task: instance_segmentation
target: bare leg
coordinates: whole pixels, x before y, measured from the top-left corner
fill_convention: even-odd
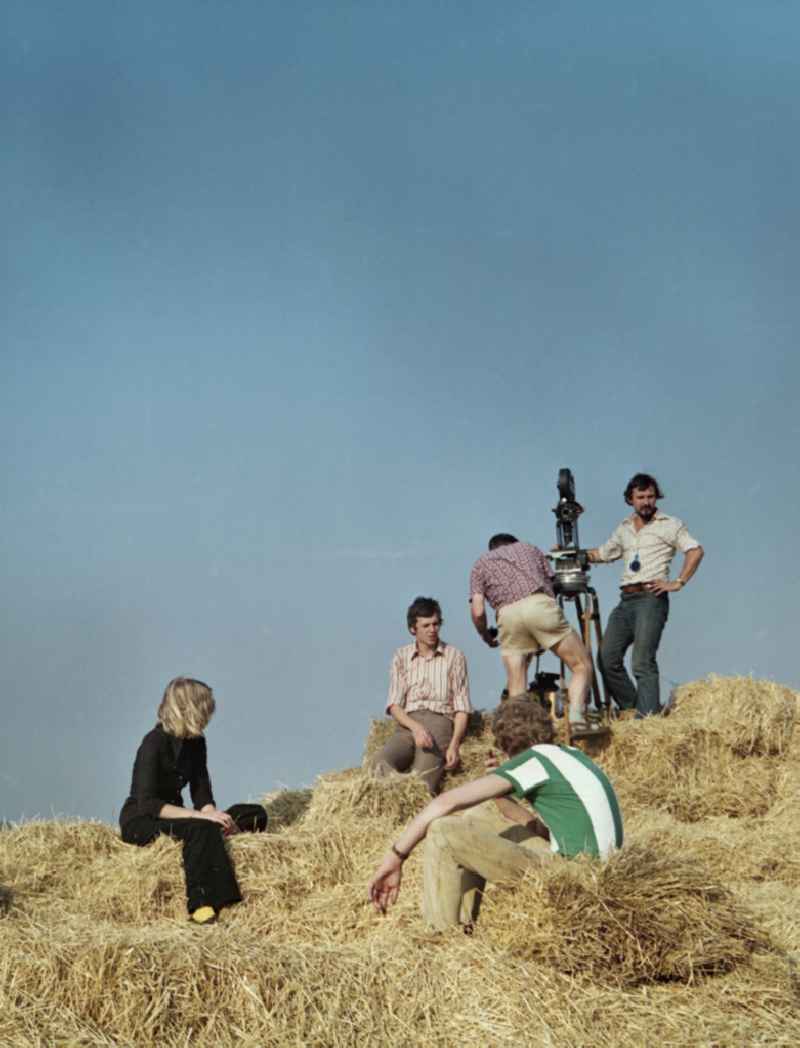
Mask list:
[[[593,677],[592,663],[584,645],[576,632],[572,631],[551,649],[567,666],[572,673],[568,687],[570,721],[582,720],[585,714],[585,707]]]
[[[532,655],[528,653],[500,653],[507,675],[507,685],[509,697],[517,696],[526,693],[528,680],[528,671]]]

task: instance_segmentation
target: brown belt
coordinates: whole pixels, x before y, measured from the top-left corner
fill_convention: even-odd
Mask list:
[[[624,594],[635,594],[648,593],[650,592],[644,583],[636,583],[621,586],[621,592]]]

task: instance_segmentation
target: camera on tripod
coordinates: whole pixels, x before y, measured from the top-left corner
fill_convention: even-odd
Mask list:
[[[573,474],[569,468],[561,468],[559,472],[557,485],[559,500],[553,511],[556,516],[557,547],[550,555],[554,563],[555,578],[554,584],[555,592],[571,600],[578,594],[586,593],[588,586],[589,560],[587,551],[580,549],[578,535],[578,518],[583,512],[583,507],[575,500],[575,484]]]

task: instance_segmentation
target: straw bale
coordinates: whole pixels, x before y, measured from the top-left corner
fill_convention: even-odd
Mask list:
[[[122,845],[115,829],[106,824],[92,821],[31,820],[4,831],[0,840],[0,881],[7,883],[21,881],[19,874],[24,872],[24,886],[27,894],[58,890],[68,885],[74,873],[98,855],[115,853]]]
[[[609,774],[625,812],[642,807],[649,807],[668,812],[683,821],[692,822],[719,815],[741,817],[761,815],[768,811],[777,794],[779,764],[776,758],[738,757],[718,735],[694,724],[670,717],[624,722],[614,726],[612,743],[597,759]]]
[[[712,674],[705,679],[685,684],[675,690],[671,714],[682,720],[689,720],[718,736],[739,756],[783,754],[791,741],[798,710],[796,692],[772,681],[756,680],[750,677],[725,677]]]
[[[264,798],[271,817],[270,833],[237,835],[228,842],[245,901],[224,911],[218,925],[198,930],[187,922],[179,845],[163,837],[143,850],[122,844],[114,829],[97,823],[32,822],[0,833],[0,883],[12,898],[0,919],[0,1045],[4,1048],[185,1048],[190,1043],[201,1048],[346,1048],[367,1045],[449,1048],[453,1045],[637,1048],[653,1040],[675,1047],[690,1043],[726,1048],[800,1044],[800,824],[800,748],[796,739],[767,756],[779,732],[762,718],[757,742],[719,729],[685,703],[673,717],[615,725],[610,746],[600,757],[623,801],[627,846],[604,865],[585,860],[557,861],[531,873],[516,889],[490,884],[475,935],[430,932],[420,918],[423,847],[405,864],[400,900],[387,917],[378,917],[366,901],[366,883],[398,828],[428,801],[427,789],[411,775],[375,780],[358,768],[324,775],[313,791],[281,791]],[[447,779],[446,789],[481,774],[492,739],[487,715],[464,740],[461,770]]]
[[[701,974],[728,971],[746,960],[754,949],[769,947],[768,938],[733,894],[699,862],[634,842],[603,864],[587,860],[548,863],[528,873],[518,887],[486,893],[480,933],[516,957],[543,962],[569,974],[590,974],[596,981],[622,986],[672,979],[689,982]]]
[[[226,911],[225,921],[238,920],[246,925],[273,928],[285,925],[288,941],[297,937],[287,931],[299,921],[298,915],[309,900],[319,897],[326,900],[337,885],[357,883],[359,903],[364,904],[367,875],[387,845],[382,826],[376,831],[362,825],[350,828],[345,835],[335,824],[313,833],[292,828],[276,834],[241,834],[229,839],[228,846],[246,905]],[[85,912],[91,912],[95,918],[119,924],[142,924],[154,920],[183,921],[187,917],[180,845],[163,836],[144,848],[129,847],[122,861],[118,856],[96,860],[85,872],[85,878],[72,886],[76,904]]]
[[[800,888],[800,826],[795,819],[735,819],[720,817],[689,825],[657,830],[640,837],[656,849],[666,850],[703,862],[717,876],[727,880],[734,876],[739,881],[769,881]]]
[[[261,802],[267,811],[269,822],[269,830],[273,832],[291,825],[298,821],[306,811],[313,795],[313,789],[281,789],[263,797]]]
[[[800,911],[797,886],[775,881],[751,881],[746,883],[737,883],[734,889],[770,937],[779,953],[787,960],[796,977],[800,982]]]
[[[368,772],[358,771],[346,777],[338,775],[323,775],[317,780],[311,801],[300,823],[304,829],[319,828],[344,819],[361,818],[382,818],[388,828],[404,824],[429,801],[430,797],[425,783],[414,774],[390,774],[383,778],[374,777]]]
[[[82,928],[62,928],[44,958],[34,935],[23,936],[18,945],[19,963],[14,969],[0,961],[0,1004],[15,1001],[17,1014],[24,1012],[28,1027],[56,1028],[101,1032],[119,1045],[230,1045],[295,1046],[432,1045],[441,1048],[461,1043],[512,1045],[530,1017],[526,982],[511,972],[484,998],[480,974],[472,969],[461,942],[450,957],[431,941],[425,951],[414,937],[353,947],[316,945],[287,946],[258,935],[239,934],[235,942],[223,926],[198,935],[196,930],[170,930],[169,935]],[[551,996],[563,996],[565,981],[550,977]],[[3,1007],[0,1032],[9,1012]]]
[[[147,924],[155,920],[186,921],[186,900],[180,843],[162,835],[145,848],[120,843],[121,852],[110,855],[100,855],[85,867],[72,881],[70,888],[73,907],[92,915],[93,919],[111,921],[122,924]],[[35,912],[42,916],[41,904]]]
[[[796,758],[786,758],[779,768],[776,784],[776,799],[769,812],[769,819],[780,819],[786,816],[795,816],[800,806],[800,752]]]
[[[595,1044],[604,1048],[638,1048],[654,1036],[674,1047],[691,1042],[727,1046],[762,1043],[781,1046],[797,1043],[800,1027],[786,962],[758,957],[721,979],[699,980],[692,987],[649,985],[638,990],[609,986],[515,957],[485,941],[483,927],[471,940],[456,932],[440,935],[425,932],[419,923],[398,933],[394,921],[374,919],[372,940],[332,947],[318,939],[319,927],[311,928],[307,941],[291,947],[261,927],[227,922],[228,910],[222,924],[205,930],[191,929],[186,923],[127,929],[89,922],[79,912],[52,927],[0,924],[0,1045],[49,1048],[72,1041],[83,1046],[183,1048],[190,1043],[201,1048],[237,1046],[345,1048],[367,1044],[444,1048],[463,1043],[505,1048],[522,1044],[559,1046]]]

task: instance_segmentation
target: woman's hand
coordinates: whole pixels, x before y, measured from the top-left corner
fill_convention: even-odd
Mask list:
[[[378,911],[385,914],[390,906],[394,904],[398,896],[401,882],[402,870],[402,860],[393,852],[388,852],[369,884],[368,895],[373,904]]]
[[[239,831],[235,823],[231,815],[224,811],[219,810],[212,805],[206,805],[199,811],[199,817],[218,824],[222,829],[225,836],[231,835]]]

